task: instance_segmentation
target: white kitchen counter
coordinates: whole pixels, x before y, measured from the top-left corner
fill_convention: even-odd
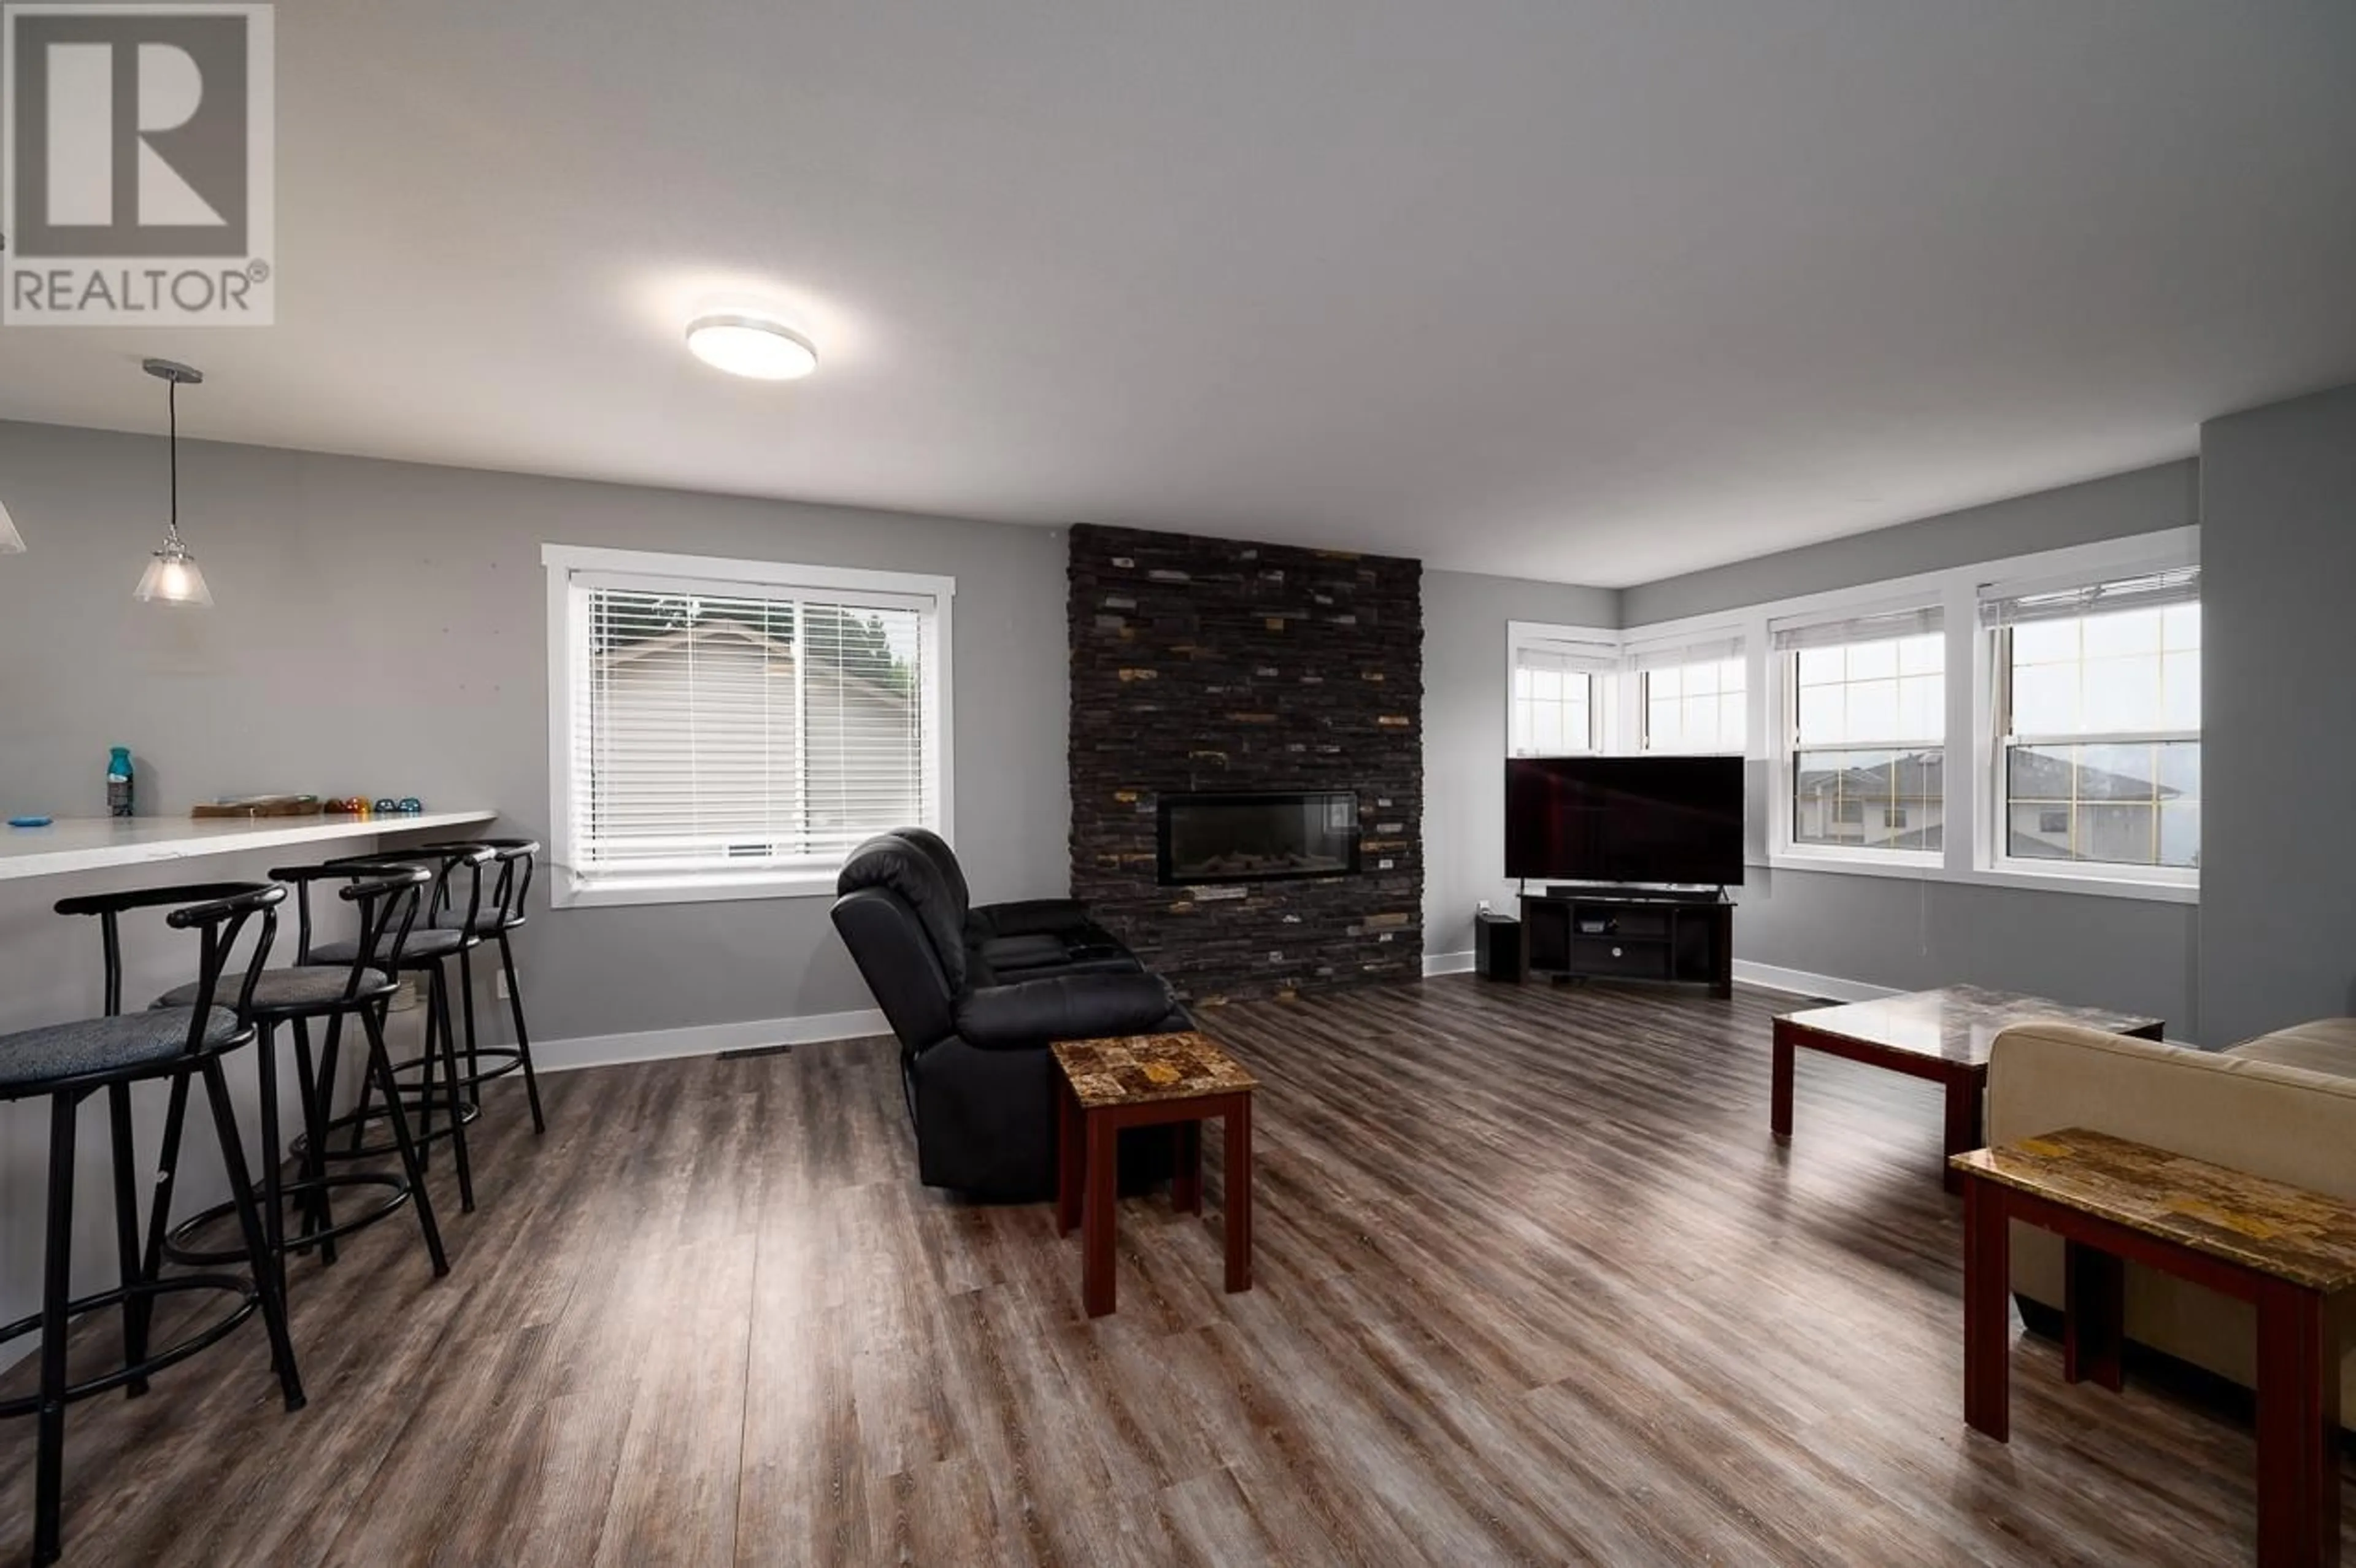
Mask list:
[[[198,819],[163,817],[59,818],[45,828],[0,827],[0,880],[47,876],[359,838],[471,827],[494,820],[498,814],[487,809],[367,816],[325,816],[251,819]]]

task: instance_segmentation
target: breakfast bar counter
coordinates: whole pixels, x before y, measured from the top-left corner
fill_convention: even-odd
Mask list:
[[[495,820],[496,811],[477,809],[359,816],[340,815],[247,818],[129,817],[60,818],[44,827],[0,827],[0,880],[72,873],[432,830],[465,828]]]

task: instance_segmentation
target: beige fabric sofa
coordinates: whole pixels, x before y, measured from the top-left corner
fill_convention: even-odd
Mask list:
[[[2213,1054],[2057,1022],[2007,1029],[1993,1043],[1988,1079],[1987,1135],[1992,1144],[2076,1125],[2101,1131],[2301,1187],[2356,1200],[2356,1018],[2302,1024]],[[2254,1381],[2254,1317],[2248,1305],[2130,1263],[2126,1279],[2126,1330],[2129,1338],[2249,1385]],[[2018,1295],[2058,1309],[2062,1302],[2062,1244],[2051,1233],[2016,1223],[2012,1240],[2012,1281]],[[2343,1320],[2342,1424],[2356,1431],[2356,1320]]]

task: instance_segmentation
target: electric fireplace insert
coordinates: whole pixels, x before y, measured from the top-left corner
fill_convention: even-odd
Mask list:
[[[1359,810],[1356,794],[1347,790],[1280,793],[1164,794],[1158,802],[1158,874],[1162,886],[1350,875],[1360,871]]]

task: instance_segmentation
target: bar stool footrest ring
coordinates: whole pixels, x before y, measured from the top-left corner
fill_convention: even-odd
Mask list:
[[[69,1386],[63,1395],[65,1403],[75,1403],[150,1377],[220,1341],[256,1312],[260,1299],[251,1280],[234,1275],[190,1275],[142,1283],[70,1300],[66,1310],[69,1320],[97,1311],[120,1307],[134,1296],[158,1296],[202,1290],[236,1295],[239,1304],[222,1317],[144,1360]],[[0,1402],[0,1418],[33,1414],[40,1409],[41,1400],[37,1393]],[[0,1344],[40,1329],[43,1316],[37,1313],[0,1327]]]
[[[389,1194],[373,1208],[338,1221],[324,1231],[285,1235],[278,1251],[286,1257],[312,1250],[324,1241],[339,1240],[393,1213],[408,1202],[412,1193],[404,1178],[391,1173],[342,1173],[284,1184],[281,1201],[291,1206],[315,1191],[367,1186],[391,1189]],[[187,1266],[209,1267],[247,1263],[249,1257],[243,1246],[206,1250],[190,1245],[195,1232],[234,1215],[234,1203],[224,1201],[190,1217],[168,1232],[163,1251],[166,1260]]]

